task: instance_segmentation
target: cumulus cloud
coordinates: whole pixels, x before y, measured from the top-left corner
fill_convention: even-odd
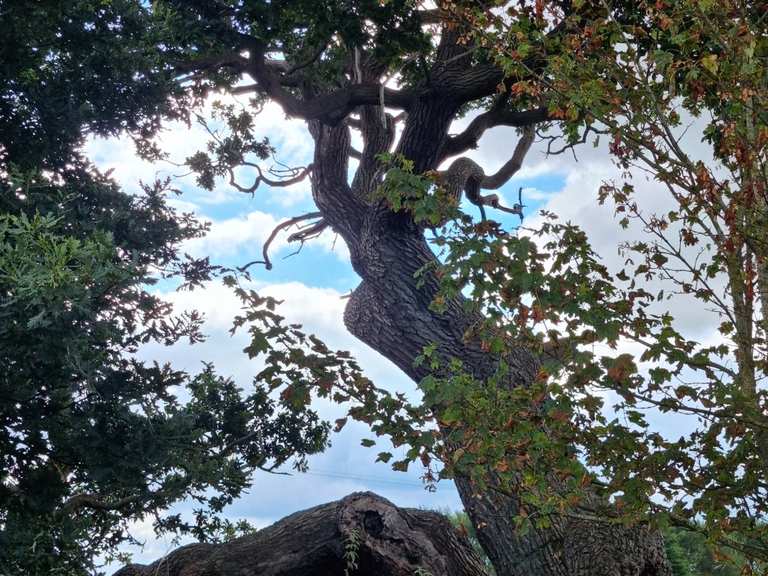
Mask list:
[[[247,246],[251,249],[254,245],[260,249],[280,220],[271,214],[259,211],[252,211],[242,216],[220,220],[207,220],[210,225],[209,231],[204,237],[188,240],[181,249],[193,255],[198,256],[210,255],[215,258],[225,256],[232,256],[238,253],[242,248]],[[275,252],[279,251],[286,243],[284,237],[277,237],[272,247]]]
[[[232,291],[219,282],[209,282],[202,288],[191,291],[178,291],[159,293],[163,298],[172,303],[176,311],[196,309],[205,314],[204,330],[208,337],[205,343],[192,346],[183,344],[167,347],[156,344],[145,346],[140,352],[140,357],[171,362],[177,367],[193,372],[198,370],[202,361],[213,360],[244,385],[260,370],[260,365],[249,360],[241,350],[246,344],[245,333],[229,334],[233,318],[242,311],[242,304]],[[282,301],[279,312],[289,322],[303,325],[307,331],[316,334],[332,348],[350,351],[359,360],[367,375],[378,384],[386,388],[415,392],[415,386],[400,370],[378,353],[352,336],[343,325],[343,313],[346,302],[341,293],[334,289],[308,286],[299,282],[290,282],[275,284],[255,280],[248,285],[264,296],[271,296]]]
[[[181,247],[182,251],[198,257],[211,256],[214,260],[228,257],[261,254],[262,248],[275,228],[286,219],[277,217],[270,213],[255,210],[236,217],[218,220],[202,217],[201,219],[209,223],[210,229],[205,236],[185,241]],[[326,229],[320,236],[309,241],[308,245],[317,246],[330,253],[334,254],[343,262],[347,262],[349,254],[345,243],[330,229]],[[270,246],[270,254],[274,256],[287,249],[298,250],[299,243],[288,244],[287,239],[296,228],[284,230],[276,236]]]
[[[630,169],[628,179],[625,173],[611,163],[608,151],[601,146],[579,162],[572,164],[565,175],[563,188],[549,197],[542,209],[555,213],[562,221],[577,224],[586,232],[593,248],[601,257],[610,270],[615,273],[624,268],[626,256],[620,252],[620,246],[626,242],[653,240],[640,221],[631,220],[627,229],[622,229],[618,223],[623,214],[616,216],[614,203],[609,199],[603,206],[598,203],[597,196],[599,188],[606,182],[614,182],[619,185],[626,181],[632,183],[635,189],[635,198],[645,219],[655,215],[663,215],[676,208],[677,204],[665,186],[641,169]],[[711,333],[721,320],[716,313],[704,309],[701,302],[695,301],[690,296],[673,296],[672,300],[657,304],[655,310],[660,312],[672,309],[679,329],[690,338],[699,338]],[[668,295],[679,290],[671,281],[657,279],[643,285],[654,294],[664,289]],[[695,259],[702,246],[687,247],[682,246],[681,251],[692,263]],[[666,236],[676,245],[679,226],[671,225]],[[711,282],[712,288],[722,294],[725,288],[722,278]],[[541,222],[541,217],[532,217],[529,226],[534,227]],[[706,146],[699,144],[704,155]]]
[[[103,170],[111,170],[114,178],[129,192],[138,191],[140,182],[148,182],[169,177],[199,204],[221,204],[242,195],[222,180],[218,181],[214,190],[210,192],[201,190],[196,186],[194,178],[181,164],[194,153],[205,149],[210,136],[204,127],[197,123],[167,122],[155,140],[160,148],[169,155],[166,161],[155,163],[141,159],[137,154],[132,140],[126,135],[111,138],[89,137],[84,149],[85,154]],[[275,159],[266,161],[264,167],[304,166],[311,161],[313,148],[311,138],[303,122],[295,119],[288,119],[277,104],[267,103],[254,120],[256,135],[267,137],[278,152]],[[310,199],[311,194],[308,180],[285,188],[271,188],[264,186],[259,191],[275,204],[290,207]],[[226,104],[244,104],[234,96],[215,94],[210,96],[201,112],[202,117],[211,119],[213,101],[220,100]],[[252,171],[241,169],[236,174],[246,182],[253,177]]]

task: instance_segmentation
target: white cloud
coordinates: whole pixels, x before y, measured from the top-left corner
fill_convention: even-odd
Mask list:
[[[269,198],[271,202],[285,208],[289,208],[310,200],[312,199],[311,184],[309,178],[297,183],[286,187],[278,188],[272,188]]]
[[[169,361],[179,368],[193,372],[199,370],[202,360],[212,360],[228,374],[233,374],[242,385],[246,383],[261,369],[241,352],[246,343],[243,331],[233,337],[228,334],[233,318],[241,312],[241,304],[231,290],[218,282],[209,282],[202,288],[192,291],[177,291],[161,294],[165,299],[172,303],[176,311],[196,309],[205,314],[206,320],[204,330],[209,337],[206,342],[192,347],[182,343],[172,347],[166,347],[155,344],[147,346],[140,351],[140,357],[150,360]],[[283,301],[278,312],[285,317],[287,322],[302,324],[308,332],[315,333],[332,348],[350,351],[359,360],[367,375],[380,385],[392,389],[415,391],[415,386],[402,372],[382,356],[352,336],[343,324],[343,312],[347,301],[340,292],[329,288],[310,287],[298,282],[274,284],[263,282],[253,282],[248,284],[262,294]]]
[[[275,228],[284,220],[262,211],[252,211],[240,216],[219,220],[203,219],[211,225],[209,231],[204,237],[191,239],[183,243],[181,250],[195,256],[210,256],[215,259],[246,254],[243,258],[250,259],[250,255],[256,255],[260,260],[262,248]],[[349,254],[345,242],[329,228],[316,238],[307,241],[306,246],[317,246],[337,256],[340,261],[348,261]],[[275,256],[285,249],[297,250],[300,246],[299,242],[288,243],[287,238],[298,229],[294,227],[279,232],[268,249],[271,257]]]
[[[310,458],[310,472],[306,474],[293,473],[288,477],[257,472],[249,491],[225,512],[232,519],[255,519],[258,526],[265,526],[295,511],[341,498],[354,491],[372,490],[401,506],[443,509],[460,507],[460,500],[451,482],[440,483],[437,493],[427,493],[419,478],[420,470],[416,465],[406,474],[392,471],[388,465],[374,462],[376,453],[382,450],[392,450],[387,440],[381,440],[376,448],[362,448],[359,440],[373,436],[367,427],[351,421],[341,433],[332,435],[332,446],[325,452]],[[172,303],[177,311],[194,308],[204,312],[206,320],[204,330],[209,338],[203,343],[192,346],[182,343],[169,347],[156,344],[147,345],[139,351],[139,357],[147,360],[172,363],[174,367],[194,373],[200,370],[203,361],[213,361],[220,374],[233,377],[240,385],[246,386],[262,367],[260,360],[249,360],[242,350],[248,340],[244,330],[232,336],[228,332],[234,317],[241,312],[241,304],[230,289],[217,282],[211,282],[194,291],[166,292],[161,295]],[[261,281],[248,284],[262,294],[284,301],[277,310],[288,322],[302,324],[306,331],[317,335],[332,348],[350,351],[370,378],[380,386],[417,396],[416,387],[401,371],[379,354],[350,335],[343,324],[343,312],[346,301],[340,292],[332,289],[307,286],[298,282],[273,284]],[[134,533],[147,543],[144,548],[128,547],[135,555],[134,562],[146,563],[156,560],[176,548],[168,539],[156,539],[148,521],[136,523]],[[315,407],[324,418],[333,419],[343,416],[345,409],[328,401],[315,402]],[[185,504],[180,504],[173,511],[186,511]],[[116,570],[119,566],[110,566],[108,571]]]
[[[185,188],[188,196],[193,196],[196,204],[222,204],[242,194],[220,179],[212,192],[201,190],[195,183],[194,176],[181,166],[186,158],[198,151],[205,149],[210,137],[205,128],[195,122],[188,126],[182,122],[170,122],[163,126],[156,140],[160,148],[168,154],[168,160],[157,163],[148,162],[138,157],[133,142],[127,135],[111,138],[89,137],[83,151],[101,170],[111,170],[113,176],[127,192],[137,192],[140,182],[150,183],[159,178],[173,177],[175,186]],[[313,150],[312,140],[304,123],[295,119],[288,119],[277,104],[269,103],[254,117],[256,136],[266,136],[277,150],[275,161],[265,161],[264,168],[283,167],[279,162],[289,166],[303,166],[311,161]],[[286,188],[260,187],[257,193],[265,195],[269,201],[281,206],[289,207],[308,200],[311,196],[308,180]],[[233,96],[211,95],[201,113],[202,117],[211,118],[212,104],[217,98],[227,103],[243,103]],[[237,172],[247,183],[249,171],[244,169]]]
[[[192,202],[184,200],[175,197],[171,197],[167,199],[167,204],[178,211],[182,213],[200,213],[200,207],[196,204]]]
[[[207,220],[210,224],[210,230],[204,237],[192,239],[184,243],[182,249],[196,256],[209,255],[213,257],[232,256],[236,254],[245,246],[251,248],[256,247],[259,251],[280,220],[270,214],[259,211],[252,211],[242,216],[221,220]],[[285,235],[277,237],[272,245],[272,251],[276,252],[286,245]]]

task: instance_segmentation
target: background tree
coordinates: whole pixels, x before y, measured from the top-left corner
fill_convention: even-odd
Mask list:
[[[668,574],[660,536],[643,526],[626,527],[597,516],[568,515],[523,485],[511,446],[499,443],[497,461],[472,457],[476,444],[460,424],[456,409],[465,391],[487,399],[485,415],[493,423],[502,416],[489,410],[494,390],[515,396],[514,391],[530,389],[541,369],[539,350],[524,342],[504,347],[492,346],[483,333],[484,316],[456,291],[437,299],[441,286],[436,255],[425,238],[425,229],[442,223],[433,207],[455,205],[463,193],[477,206],[516,209],[499,205],[498,197],[481,191],[500,188],[519,168],[532,141],[531,127],[550,118],[544,99],[514,88],[529,75],[507,74],[469,34],[469,30],[443,10],[428,10],[413,2],[193,2],[157,2],[153,7],[167,37],[157,49],[176,62],[182,83],[200,92],[220,90],[251,97],[249,108],[219,106],[221,131],[211,126],[212,140],[208,150],[187,159],[206,187],[222,176],[243,192],[254,193],[262,182],[277,187],[309,176],[317,211],[293,219],[276,231],[301,222],[305,226],[289,238],[302,243],[329,226],[347,242],[353,267],[363,280],[349,298],[344,321],[352,333],[391,360],[418,383],[437,372],[447,377],[458,362],[469,379],[430,379],[426,407],[408,407],[401,396],[381,394],[359,379],[345,380],[338,398],[359,400],[350,415],[372,423],[375,431],[414,441],[406,460],[394,463],[400,469],[416,458],[429,467],[435,456],[451,464],[442,473],[453,476],[479,538],[499,574]],[[305,119],[316,146],[312,164],[289,172],[269,172],[264,163],[270,153],[269,144],[254,134],[254,115],[265,100],[277,102],[289,116]],[[257,348],[268,352],[268,371],[263,375],[295,397],[305,398],[309,389],[335,394],[307,363],[316,344],[253,311],[253,321],[267,321],[268,336],[289,334],[297,348],[310,351],[292,355],[271,346],[257,330]],[[461,155],[475,146],[489,127],[514,126],[524,129],[505,166],[492,176]],[[473,106],[481,109],[463,133],[450,134],[452,122]],[[439,423],[440,430],[407,428],[414,418]],[[254,182],[240,182],[234,169],[246,165],[255,175]],[[574,478],[579,466],[571,450],[561,450]],[[546,433],[535,424],[516,428],[537,438]],[[425,177],[437,185],[437,195],[421,194]],[[362,150],[352,147],[353,131],[362,139]],[[263,262],[271,267],[266,245]],[[484,413],[479,402],[475,421]],[[493,225],[480,221],[479,231]],[[412,191],[414,203],[404,206]]]
[[[5,32],[0,47],[0,347],[0,572],[10,575],[95,574],[99,561],[116,554],[121,543],[129,541],[132,522],[152,519],[156,530],[214,540],[237,529],[217,514],[249,485],[253,469],[267,469],[324,449],[328,427],[314,412],[274,401],[258,384],[244,391],[206,365],[194,377],[166,366],[137,361],[134,354],[142,342],[172,343],[183,338],[198,341],[200,317],[193,311],[178,314],[149,291],[160,278],[190,289],[216,272],[207,260],[195,260],[179,255],[180,242],[203,235],[206,227],[167,206],[168,183],[158,182],[130,195],[83,160],[78,149],[87,133],[114,134],[128,127],[139,138],[153,133],[159,112],[169,115],[170,68],[154,67],[152,52],[142,51],[140,40],[149,28],[148,12],[136,2],[2,3],[0,21]],[[193,500],[200,507],[189,517],[168,512],[173,503]]]

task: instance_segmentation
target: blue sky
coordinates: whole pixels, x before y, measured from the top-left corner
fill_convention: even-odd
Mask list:
[[[419,478],[421,471],[414,467],[407,473],[394,472],[386,465],[374,462],[377,451],[391,448],[385,440],[373,448],[362,448],[359,440],[369,436],[364,426],[352,422],[339,434],[333,436],[331,449],[310,459],[310,473],[281,476],[257,473],[247,494],[225,512],[234,519],[245,518],[262,527],[290,513],[362,490],[372,490],[403,506],[459,510],[461,505],[452,483],[441,482],[436,493],[426,492]],[[295,250],[279,240],[272,251],[273,270],[255,266],[250,270],[257,290],[285,301],[280,311],[291,321],[300,323],[335,348],[350,350],[357,357],[368,375],[380,386],[417,395],[415,384],[384,358],[349,335],[341,322],[345,301],[341,298],[360,282],[349,263],[345,245],[329,231],[294,256],[283,258]],[[596,205],[597,191],[602,181],[619,177],[603,148],[584,147],[577,162],[569,155],[546,157],[541,146],[535,144],[521,170],[500,192],[509,207],[516,201],[518,187],[523,187],[527,221],[534,223],[541,207],[557,212],[565,220],[574,220],[588,231],[595,247],[609,265],[620,263],[616,246],[628,236],[620,236],[611,208]],[[184,249],[196,255],[210,254],[216,263],[236,266],[261,257],[262,244],[278,221],[314,210],[307,181],[285,189],[262,187],[252,196],[237,192],[221,181],[212,193],[199,189],[188,175],[176,181],[184,193],[172,203],[211,222],[211,232],[206,239],[191,241]],[[221,372],[246,387],[261,366],[242,354],[245,335],[229,335],[232,317],[238,312],[239,304],[224,286],[214,283],[193,292],[176,292],[166,283],[155,288],[178,309],[195,308],[205,313],[207,341],[194,347],[149,345],[139,355],[146,360],[168,361],[193,373],[206,361],[212,361]],[[137,189],[138,181],[183,171],[169,164],[152,165],[137,159],[129,139],[91,140],[85,150],[99,167],[114,169],[113,175],[128,191]],[[269,103],[257,118],[257,129],[276,145],[279,161],[291,165],[305,165],[311,159],[312,141],[301,122],[287,119],[277,107]],[[518,137],[512,128],[498,128],[490,131],[469,155],[485,167],[487,173],[495,171],[511,154]],[[176,162],[205,146],[206,136],[202,128],[169,124],[160,141]],[[137,562],[153,561],[174,548],[170,542],[154,539],[149,522],[136,525],[135,534],[147,544],[142,548],[131,548]],[[651,211],[664,209],[668,200],[657,184],[638,177],[635,183],[647,200]],[[703,337],[712,332],[713,322],[703,321],[699,312],[680,309],[679,316],[690,334]],[[322,415],[331,419],[343,416],[343,409],[326,402],[316,405]],[[511,229],[519,224],[518,217],[497,212],[492,216]],[[676,424],[660,419],[658,424],[674,434]],[[189,511],[189,505],[181,504],[178,510]]]

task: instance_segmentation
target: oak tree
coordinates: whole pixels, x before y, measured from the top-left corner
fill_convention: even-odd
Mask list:
[[[199,93],[222,92],[249,100],[247,105],[220,103],[208,148],[186,160],[204,186],[211,187],[222,177],[243,193],[256,193],[261,184],[279,188],[309,177],[317,210],[285,222],[274,234],[301,223],[288,239],[302,243],[331,227],[348,245],[352,265],[362,280],[350,296],[343,319],[350,332],[389,359],[426,390],[424,406],[410,406],[400,394],[387,394],[364,380],[351,360],[332,355],[321,343],[282,323],[254,295],[240,288],[240,295],[254,306],[240,322],[263,323],[251,352],[267,352],[267,368],[261,376],[299,403],[307,403],[312,391],[354,402],[349,415],[371,423],[375,431],[411,445],[407,458],[394,464],[401,469],[417,459],[429,468],[439,459],[445,465],[441,473],[453,477],[480,540],[498,574],[668,574],[661,537],[640,520],[625,524],[570,512],[532,487],[516,462],[520,447],[498,443],[496,460],[477,451],[490,447],[489,435],[474,437],[462,422],[462,402],[474,400],[475,422],[486,419],[486,433],[494,432],[498,420],[539,443],[547,437],[545,428],[520,410],[504,415],[491,411],[496,398],[523,397],[539,381],[542,365],[541,351],[523,340],[499,347],[483,332],[488,325],[483,306],[475,306],[458,290],[447,292],[441,281],[440,263],[424,232],[457,218],[454,209],[463,195],[478,207],[480,223],[458,219],[480,233],[498,228],[485,218],[495,208],[519,213],[520,207],[502,205],[492,191],[504,185],[519,169],[532,142],[534,126],[552,120],[546,100],[516,89],[529,75],[506,71],[445,3],[434,9],[410,1],[292,2],[156,2],[154,8],[168,36],[157,49],[176,63],[180,82]],[[305,120],[315,146],[312,164],[287,171],[270,167],[271,144],[258,135],[256,114],[267,100],[279,104],[288,116]],[[492,127],[520,128],[518,142],[509,150],[509,160],[493,175],[465,156]],[[556,443],[570,483],[579,477],[580,463],[565,443]],[[472,109],[475,115],[464,130],[452,134],[453,122]],[[332,363],[338,380],[317,377],[316,366],[328,367]],[[545,486],[559,484],[558,470],[543,479]],[[529,277],[526,270],[508,269],[506,276]],[[240,167],[248,168],[254,180],[242,181]],[[535,70],[547,63],[533,58],[527,64]],[[474,258],[474,274],[483,274],[482,262]],[[261,262],[271,268],[267,244]]]

